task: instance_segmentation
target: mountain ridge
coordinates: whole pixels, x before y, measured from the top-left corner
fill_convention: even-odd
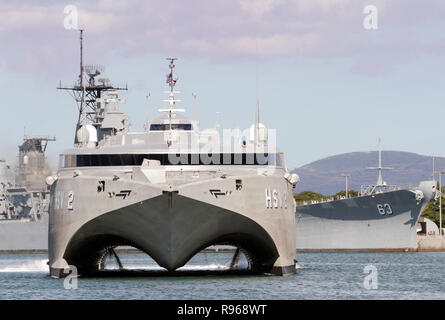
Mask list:
[[[291,171],[300,175],[300,181],[297,185],[295,192],[312,191],[328,195],[333,194],[345,189],[345,178],[340,175],[343,173],[351,174],[348,180],[349,188],[360,192],[361,185],[368,185],[376,183],[378,175],[378,170],[370,170],[369,167],[378,167],[378,151],[357,151],[327,157],[296,168]],[[382,169],[383,180],[388,184],[399,185],[403,187],[416,186],[420,181],[432,179],[432,157],[404,151],[382,151],[382,167],[389,167],[393,169]],[[441,169],[445,169],[445,157],[434,157],[436,170]]]

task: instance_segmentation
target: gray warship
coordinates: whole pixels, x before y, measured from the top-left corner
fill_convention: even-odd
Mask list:
[[[421,213],[430,200],[436,196],[436,181],[423,181],[415,188],[402,189],[400,186],[387,184],[382,177],[381,149],[379,144],[379,157],[378,176],[376,184],[362,187],[358,197],[297,206],[296,211],[296,229],[297,251],[305,252],[346,251],[415,251],[417,247],[417,223]]]
[[[258,123],[257,111],[250,136],[237,144],[222,144],[218,128],[200,130],[197,123],[183,116],[185,110],[176,108],[175,89],[176,81],[173,74],[176,58],[168,58],[170,71],[167,77],[168,91],[167,108],[159,110],[162,116],[153,120],[145,132],[130,132],[128,119],[117,106],[124,101],[118,97],[116,88],[95,85],[93,72],[87,86],[82,84],[82,66],[79,84],[71,89],[78,92],[81,113],[85,95],[96,96],[91,124],[78,123],[74,148],[64,151],[60,156],[60,167],[52,182],[49,229],[49,266],[51,277],[65,277],[69,272],[69,266],[75,266],[80,275],[94,274],[102,268],[104,259],[116,246],[131,246],[148,254],[162,267],[171,272],[187,263],[196,254],[209,246],[221,244],[234,246],[247,257],[250,272],[280,275],[295,273],[295,202],[292,195],[299,176],[290,173],[285,166],[283,153],[268,144],[266,128]]]
[[[56,139],[52,137],[29,137],[25,135],[23,143],[19,146],[18,165],[15,170],[3,160],[0,160],[0,252],[46,252],[48,247],[48,222],[50,193],[45,178],[53,173],[45,166],[45,153],[48,142]]]

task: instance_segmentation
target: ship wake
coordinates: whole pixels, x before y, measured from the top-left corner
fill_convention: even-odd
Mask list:
[[[32,273],[36,272],[41,273],[48,273],[47,259],[32,260],[12,259],[8,259],[6,260],[0,261],[0,273]]]
[[[233,273],[240,272],[244,273],[249,271],[249,264],[244,254],[239,255],[234,265],[233,253],[225,253],[221,254],[215,253],[205,253],[201,252],[185,265],[172,272],[160,266],[154,261],[143,254],[129,255],[122,255],[116,259],[117,256],[109,255],[104,262],[103,268],[99,273],[95,273],[96,276],[101,274],[130,275],[179,275],[218,274]]]

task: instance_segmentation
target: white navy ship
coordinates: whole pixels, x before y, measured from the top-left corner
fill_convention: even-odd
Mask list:
[[[117,107],[121,101],[116,90],[98,90],[92,79],[83,89],[80,84],[72,89],[97,97],[92,124],[79,123],[74,148],[64,151],[60,156],[60,167],[52,183],[49,232],[49,257],[50,275],[57,277],[65,276],[64,270],[73,264],[82,276],[101,270],[104,258],[115,246],[132,246],[150,255],[162,267],[171,272],[187,263],[195,254],[212,245],[227,244],[238,248],[246,255],[252,272],[282,275],[295,273],[295,203],[292,193],[299,176],[290,174],[285,165],[283,152],[268,144],[267,130],[256,120],[250,131],[251,135],[244,140],[230,144],[221,142],[219,129],[200,130],[195,122],[183,116],[185,110],[177,108],[174,72],[176,58],[169,58],[168,90],[167,108],[159,110],[162,116],[152,121],[146,132],[130,132],[128,119]]]
[[[16,253],[23,252],[46,252],[48,247],[48,230],[49,200],[50,198],[49,189],[45,181],[46,176],[53,174],[47,168],[45,162],[45,152],[48,141],[55,141],[55,138],[47,137],[28,137],[25,135],[23,144],[19,146],[18,165],[16,171],[4,160],[0,160],[0,252],[12,252]]]
[[[381,150],[379,146],[379,155],[378,178],[376,184],[362,187],[358,197],[323,202],[306,205],[296,206],[296,229],[297,251],[413,251],[417,249],[417,224],[420,214],[431,199],[435,198],[437,181],[423,181],[415,188],[403,189],[396,185],[389,185],[383,180],[382,174]]]

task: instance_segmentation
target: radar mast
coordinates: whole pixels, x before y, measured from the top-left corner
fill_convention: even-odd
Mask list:
[[[104,69],[102,66],[94,65],[90,65],[84,66],[83,61],[83,29],[80,30],[80,72],[78,82],[71,86],[62,86],[61,81],[56,89],[63,90],[67,90],[77,103],[78,109],[78,116],[75,133],[79,130],[81,126],[90,124],[97,128],[100,126],[102,120],[101,111],[102,107],[101,103],[98,99],[102,98],[104,92],[109,91],[128,90],[127,86],[123,87],[116,87],[112,85],[108,79],[98,79],[98,83],[96,83],[96,77],[103,73]],[[78,143],[76,133],[75,135],[74,143]],[[85,72],[89,78],[85,80]]]
[[[182,100],[175,99],[174,94],[176,93],[180,93],[180,91],[175,91],[174,88],[178,79],[174,79],[174,70],[175,66],[174,62],[178,58],[166,58],[166,60],[170,61],[169,67],[171,72],[167,76],[166,83],[170,86],[170,91],[163,91],[169,94],[169,99],[163,101],[169,103],[169,109],[158,109],[159,112],[164,112],[168,113],[169,121],[169,132],[168,145],[171,146],[172,130],[172,117],[174,113],[185,112],[185,109],[175,109],[176,102],[180,102]]]

